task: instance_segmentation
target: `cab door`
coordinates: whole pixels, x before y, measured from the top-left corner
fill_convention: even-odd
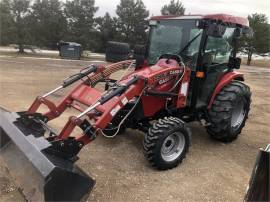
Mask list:
[[[227,28],[223,36],[219,38],[210,36],[208,36],[206,41],[205,48],[203,55],[203,61],[202,63],[205,74],[205,77],[200,88],[197,104],[196,108],[206,106],[210,97],[219,81],[224,73],[225,73],[229,70],[228,66],[229,58],[233,53],[233,48],[232,41],[235,28]]]

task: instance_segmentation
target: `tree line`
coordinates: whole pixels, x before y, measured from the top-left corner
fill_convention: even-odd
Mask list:
[[[100,17],[94,17],[99,8],[95,4],[95,0],[68,0],[64,3],[59,0],[1,0],[0,5],[0,19],[1,23],[0,32],[0,45],[18,44],[22,53],[24,44],[33,45],[43,48],[56,48],[56,44],[61,40],[68,41],[73,41],[82,44],[83,48],[89,50],[97,52],[104,52],[107,41],[111,40],[125,42],[132,44],[145,44],[147,39],[147,30],[148,26],[147,20],[150,14],[142,0],[122,0],[116,7],[116,15],[114,18],[108,13]],[[252,40],[247,38],[242,41],[242,46],[253,46],[258,52],[269,52],[269,25],[265,14],[254,14],[249,16],[250,24],[254,31],[254,36]],[[160,11],[162,15],[181,15],[185,14],[185,9],[183,4],[178,0],[171,0],[170,3],[163,6]]]
[[[42,47],[55,48],[56,44],[61,40],[70,41],[74,41],[82,44],[83,48],[99,52],[104,50],[106,41],[111,40],[116,40],[133,43],[137,41],[144,43],[146,38],[147,20],[149,13],[144,4],[141,0],[121,0],[120,4],[116,6],[116,11],[117,17],[111,17],[108,12],[102,17],[94,17],[99,8],[95,4],[95,0],[69,0],[65,3],[58,0],[2,0],[0,4],[1,34],[1,45],[7,45],[11,43],[20,44],[30,44]]]

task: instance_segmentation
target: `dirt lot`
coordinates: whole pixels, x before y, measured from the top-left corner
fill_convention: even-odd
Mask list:
[[[84,170],[96,179],[97,183],[88,201],[242,201],[258,149],[270,142],[270,128],[269,124],[270,116],[270,98],[268,94],[270,83],[270,68],[250,67],[242,66],[241,70],[246,76],[246,81],[251,87],[253,94],[253,101],[249,119],[238,140],[230,144],[224,144],[211,140],[203,128],[198,124],[194,123],[190,125],[193,133],[193,144],[187,157],[179,167],[168,171],[158,171],[150,167],[142,153],[142,146],[143,134],[133,130],[127,130],[126,134],[112,139],[107,139],[100,136],[91,144],[87,146],[81,151],[78,163]],[[37,95],[41,94],[54,87],[65,77],[75,72],[82,67],[89,63],[89,61],[73,61],[10,57],[0,56],[0,105],[12,111],[18,111],[25,110]],[[0,186],[1,190],[0,201],[24,201],[23,197],[15,186],[13,181],[8,179],[8,171],[0,160]],[[66,120],[62,120],[57,123],[59,127]],[[70,114],[69,112],[64,118]]]

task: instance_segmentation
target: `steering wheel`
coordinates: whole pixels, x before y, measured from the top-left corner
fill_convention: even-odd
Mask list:
[[[176,54],[165,53],[167,54],[163,54],[158,58],[161,59],[167,59],[166,62],[168,64],[170,59],[176,60],[180,65],[183,61],[181,56]]]

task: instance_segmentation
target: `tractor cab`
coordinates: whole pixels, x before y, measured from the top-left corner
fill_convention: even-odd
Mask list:
[[[196,108],[205,108],[209,104],[209,100],[222,76],[233,69],[239,69],[240,67],[241,59],[236,57],[237,47],[239,37],[244,34],[248,34],[248,19],[222,14],[217,14],[215,15],[199,15],[177,16],[157,16],[153,17],[149,20],[150,32],[147,48],[146,57],[149,65],[154,65],[163,54],[168,54],[179,55],[186,67],[190,68],[192,72],[189,102],[189,105]]]

